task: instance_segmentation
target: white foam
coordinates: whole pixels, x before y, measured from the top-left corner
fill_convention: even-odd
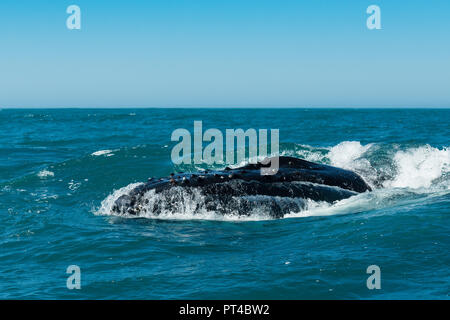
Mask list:
[[[114,151],[110,150],[100,150],[95,152],[94,152],[90,155],[95,156],[107,155],[110,156],[114,154],[110,154]]]
[[[404,188],[427,188],[431,187],[433,182],[445,174],[450,172],[450,149],[446,148],[440,149],[427,145],[421,147],[405,150],[407,151],[398,151],[395,155],[393,160],[397,170],[397,175],[393,180],[385,182],[384,187]]]
[[[329,151],[328,156],[332,165],[338,167],[351,170],[356,167],[362,165],[356,160],[363,160],[364,164],[366,159],[361,159],[362,155],[371,148],[374,144],[369,144],[364,146],[358,141],[344,141],[333,147]]]
[[[308,161],[314,162],[323,163],[327,162],[327,157],[328,149],[326,148],[319,149],[308,145],[299,145],[301,149],[296,151],[293,155],[295,157],[299,157]]]
[[[103,215],[114,215],[112,208],[115,202],[119,197],[128,193],[133,189],[138,186],[142,184],[143,183],[134,183],[127,186],[114,191],[113,193],[109,195],[102,201],[99,209],[95,211],[96,214]]]
[[[46,170],[43,170],[41,171],[36,175],[40,178],[52,177],[54,176],[54,172]]]
[[[81,186],[81,182],[76,182],[73,180],[72,180],[68,183],[68,187],[71,191],[75,191]]]
[[[307,200],[307,206],[304,211],[293,213],[286,215],[285,218],[309,217],[316,216],[326,216],[357,213],[363,211],[379,209],[390,205],[388,199],[393,198],[402,192],[398,192],[395,194],[389,191],[381,190],[376,190],[372,192],[368,192],[356,195],[349,198],[334,202],[335,203],[319,202],[311,200]]]

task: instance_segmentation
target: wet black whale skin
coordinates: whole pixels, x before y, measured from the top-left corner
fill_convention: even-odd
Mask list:
[[[337,200],[341,200],[362,192],[371,191],[371,189],[361,177],[354,172],[326,165],[310,162],[296,157],[279,157],[279,168],[277,173],[273,175],[261,175],[261,167],[270,167],[261,163],[247,165],[233,169],[228,168],[218,171],[206,171],[194,173],[186,173],[172,174],[168,177],[158,179],[150,178],[147,182],[136,187],[127,194],[123,195],[116,200],[112,210],[120,214],[138,214],[144,202],[143,197],[147,191],[153,190],[157,193],[166,192],[172,188],[180,187],[191,193],[194,189],[200,190],[211,203],[211,210],[216,205],[225,206],[232,201],[233,197],[252,196],[260,195],[265,196],[310,199],[316,201],[333,202]],[[273,210],[278,212],[271,213],[275,218],[283,215],[282,210]],[[240,208],[239,214],[245,215],[249,214]]]

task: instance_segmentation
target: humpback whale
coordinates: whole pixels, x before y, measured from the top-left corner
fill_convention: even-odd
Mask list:
[[[140,184],[127,193],[116,199],[111,209],[117,215],[157,216],[164,212],[179,212],[185,210],[188,206],[192,213],[203,211],[213,211],[218,214],[233,214],[247,217],[257,210],[263,210],[265,214],[273,218],[280,218],[291,212],[298,212],[305,208],[308,200],[321,201],[332,203],[372,189],[358,174],[351,171],[327,165],[315,163],[293,157],[282,156],[278,158],[279,168],[275,175],[261,175],[261,168],[269,167],[268,161],[255,163],[232,169],[228,167],[223,170],[208,170],[200,172],[171,174],[168,178],[149,178],[147,182]]]

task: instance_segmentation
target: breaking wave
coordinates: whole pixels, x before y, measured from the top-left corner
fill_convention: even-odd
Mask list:
[[[138,216],[123,216],[133,218],[182,219],[188,220],[197,219],[235,221],[264,220],[271,219],[269,213],[273,206],[293,209],[284,218],[319,216],[354,213],[370,210],[374,210],[408,204],[422,203],[428,198],[450,194],[450,149],[446,147],[440,149],[428,145],[406,148],[396,145],[368,144],[364,145],[357,141],[344,141],[334,146],[318,148],[306,145],[281,145],[280,154],[299,157],[307,160],[331,165],[354,171],[363,177],[366,182],[372,186],[373,191],[360,194],[332,203],[318,202],[307,199],[297,199],[263,196],[234,198],[235,205],[230,205],[225,214],[216,210],[208,209],[204,195],[200,192],[187,192],[180,188],[171,188],[167,194],[156,194],[153,190],[146,193],[147,203]],[[102,201],[100,207],[94,213],[101,215],[117,215],[111,210],[115,200],[140,184],[134,183],[115,191]],[[239,205],[244,205],[251,208],[249,216],[238,215]],[[157,213],[153,212],[156,202],[161,210]]]

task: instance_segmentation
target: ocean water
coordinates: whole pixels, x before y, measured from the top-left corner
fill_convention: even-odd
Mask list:
[[[5,299],[417,299],[448,299],[450,290],[450,110],[322,109],[64,109],[17,110],[5,109],[0,111],[0,298]],[[354,170],[373,186],[374,190],[331,204],[310,202],[306,209],[277,220],[268,219],[262,210],[245,219],[233,214],[219,216],[211,212],[196,212],[191,205],[181,212],[164,212],[162,216],[117,217],[108,210],[113,200],[132,184],[141,182],[152,176],[165,176],[174,171],[195,171],[209,166],[203,165],[172,165],[170,154],[175,142],[170,141],[172,130],[185,128],[192,132],[194,120],[202,120],[204,128],[280,129],[280,153]],[[367,267],[375,264],[381,269],[381,290],[369,290],[366,285]],[[81,290],[68,290],[66,268],[75,264],[81,268]]]

